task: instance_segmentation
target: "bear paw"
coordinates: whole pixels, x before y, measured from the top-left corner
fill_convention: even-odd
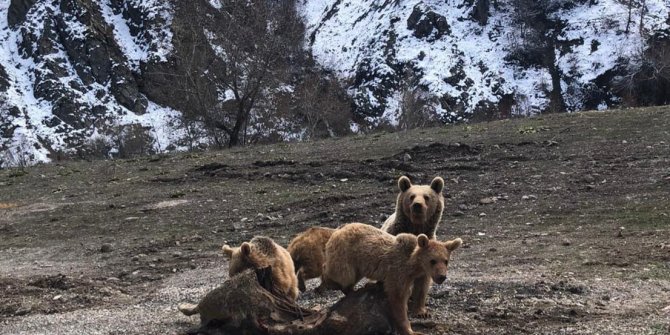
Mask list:
[[[425,308],[421,308],[421,309],[414,311],[411,312],[411,315],[416,318],[423,319],[431,318],[432,316],[432,314]]]

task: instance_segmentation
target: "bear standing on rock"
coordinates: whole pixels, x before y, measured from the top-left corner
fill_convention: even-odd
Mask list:
[[[445,282],[451,252],[461,246],[462,242],[460,238],[451,241],[443,242],[428,238],[425,234],[415,235],[403,233],[394,236],[372,226],[360,223],[350,223],[334,231],[326,246],[326,260],[322,277],[324,286],[333,289],[340,289],[346,294],[352,291],[357,282],[363,277],[382,282],[396,330],[401,335],[419,334],[412,331],[407,314],[408,302],[413,282],[420,277],[428,277],[438,283]]]
[[[444,186],[444,180],[440,177],[435,177],[429,185],[413,185],[407,176],[401,176],[398,181],[398,185],[400,192],[397,197],[395,213],[386,220],[381,229],[393,235],[397,235],[401,233],[408,233],[416,235],[423,234],[433,240],[444,209],[444,197],[442,193]],[[431,278],[423,276],[416,279],[413,285],[410,313],[419,318],[431,317],[425,306],[427,297],[431,284]]]

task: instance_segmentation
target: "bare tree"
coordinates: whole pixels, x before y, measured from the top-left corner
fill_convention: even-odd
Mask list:
[[[624,75],[615,78],[614,88],[617,93],[624,98],[625,103],[631,106],[662,105],[670,103],[670,41],[664,39],[656,40],[652,38],[648,44],[649,48],[645,50],[640,50],[628,60]]]
[[[644,15],[646,14],[647,8],[646,4],[646,0],[641,0],[640,5],[640,11],[639,28],[639,32],[641,36],[644,36]]]
[[[185,94],[185,115],[189,118],[200,121],[214,133],[215,142],[221,145],[234,146],[244,144],[244,134],[252,120],[252,114],[261,101],[269,99],[274,92],[291,79],[295,68],[301,64],[303,27],[296,11],[294,1],[283,1],[261,0],[257,1],[237,0],[223,0],[221,11],[215,11],[202,0],[181,2],[179,10],[183,11],[185,19],[175,28],[180,43],[175,57],[179,70],[174,77],[178,90]]]
[[[564,112],[567,108],[562,92],[561,82],[562,74],[556,62],[556,51],[560,43],[566,43],[559,40],[564,23],[552,15],[560,9],[560,1],[552,0],[511,0],[514,22],[519,25],[523,34],[523,44],[513,52],[510,58],[515,60],[526,66],[541,66],[549,72],[551,79],[551,88],[548,93],[550,101],[549,112]]]
[[[333,137],[350,133],[349,122],[352,118],[351,103],[337,78],[323,73],[317,69],[313,69],[304,76],[303,80],[296,89],[296,104],[297,112],[304,120],[307,130],[307,134],[308,138]]]
[[[424,127],[438,122],[437,115],[433,107],[439,102],[430,100],[434,99],[424,91],[424,87],[420,85],[418,77],[410,67],[404,71],[399,90],[401,95],[400,106],[399,128],[405,130],[420,127]]]
[[[626,24],[625,33],[628,34],[629,32],[630,25],[632,21],[632,20],[633,0],[628,0],[628,5],[627,3],[628,11]]]

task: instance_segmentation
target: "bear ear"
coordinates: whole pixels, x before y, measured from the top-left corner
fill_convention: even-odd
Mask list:
[[[403,176],[399,178],[398,182],[398,186],[400,191],[403,192],[407,191],[412,185],[412,184],[409,178],[405,176]]]
[[[420,234],[419,236],[418,234],[417,242],[419,246],[419,247],[423,248],[429,245],[429,241],[428,237],[424,234]]]
[[[251,254],[251,245],[247,242],[243,242],[241,246],[241,251],[243,255],[248,256]]]
[[[456,239],[449,241],[445,242],[444,244],[447,250],[452,251],[460,247],[463,243],[462,239],[460,238],[456,238]]]
[[[222,246],[222,250],[224,254],[225,255],[229,258],[233,258],[232,257],[234,250],[234,249],[229,246],[230,245],[226,245],[228,244]]]
[[[432,189],[437,193],[439,194],[443,192],[442,191],[444,187],[444,182],[443,178],[439,177],[435,177],[432,181],[430,185],[431,189]]]

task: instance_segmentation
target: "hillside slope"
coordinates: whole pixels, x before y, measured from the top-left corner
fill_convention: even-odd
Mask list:
[[[670,107],[555,115],[300,143],[267,145],[212,152],[157,155],[127,160],[75,161],[0,171],[0,334],[50,333],[145,334],[183,333],[197,325],[198,319],[183,316],[175,308],[179,302],[194,302],[225,280],[228,264],[219,252],[223,243],[238,245],[256,235],[268,235],[284,246],[299,231],[315,225],[334,227],[354,220],[379,226],[393,212],[399,175],[409,175],[415,183],[428,183],[436,174],[446,179],[446,206],[437,234],[440,239],[462,237],[466,245],[452,256],[448,281],[431,290],[428,307],[432,309],[434,325],[426,323],[414,329],[432,334],[666,334],[670,327],[667,311],[670,298],[670,169]],[[298,300],[306,306],[327,306],[340,296],[334,292],[321,297],[309,291]]]

